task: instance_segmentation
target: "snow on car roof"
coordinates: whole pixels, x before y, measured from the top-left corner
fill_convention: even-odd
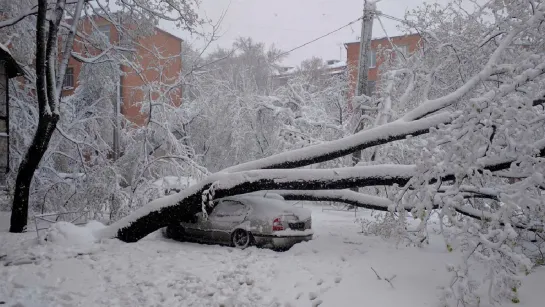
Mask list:
[[[248,193],[242,195],[254,196],[258,196],[268,198],[275,199],[279,200],[284,201],[284,197],[279,194],[275,192],[267,191],[258,191],[254,192]]]
[[[262,217],[275,217],[283,213],[291,213],[296,215],[301,219],[306,219],[311,217],[311,211],[307,209],[303,208],[295,207],[283,200],[273,198],[265,197],[258,195],[247,194],[245,195],[240,195],[224,198],[233,200],[240,201],[251,206],[255,215]]]

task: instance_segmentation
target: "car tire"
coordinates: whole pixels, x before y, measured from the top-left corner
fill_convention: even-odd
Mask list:
[[[252,245],[253,239],[251,233],[243,229],[237,229],[232,233],[231,238],[231,242],[234,247],[240,249],[244,249]]]
[[[165,237],[171,239],[179,241],[183,241],[185,236],[185,230],[181,225],[177,224],[173,224],[166,227],[163,233]]]

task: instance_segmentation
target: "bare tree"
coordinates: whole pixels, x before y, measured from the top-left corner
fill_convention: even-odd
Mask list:
[[[54,11],[54,20],[47,21],[46,16],[48,9],[48,0],[38,0],[36,28],[36,83],[37,99],[39,107],[39,120],[35,136],[28,150],[19,167],[12,209],[10,232],[23,232],[27,222],[29,194],[30,185],[36,169],[47,148],[59,118],[58,103],[59,99],[57,92],[55,71],[56,65],[57,35],[66,4],[66,0],[60,0],[56,3]],[[73,40],[75,32],[71,32],[69,40]],[[82,6],[84,0],[80,0],[77,6]],[[68,59],[68,53],[64,58]]]

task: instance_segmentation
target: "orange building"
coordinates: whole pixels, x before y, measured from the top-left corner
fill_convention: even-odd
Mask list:
[[[149,100],[149,95],[153,99],[157,99],[161,95],[168,95],[172,104],[177,106],[181,105],[182,86],[176,84],[179,80],[179,75],[182,70],[182,61],[181,57],[182,45],[182,39],[159,28],[155,27],[154,34],[140,37],[137,44],[125,46],[136,51],[129,54],[137,65],[131,66],[121,65],[122,74],[119,81],[120,87],[120,112],[130,121],[136,125],[140,126],[146,123],[148,115],[141,107],[143,101]],[[114,25],[102,17],[95,17],[93,26],[89,18],[82,20],[78,31],[90,35],[94,32],[100,32],[112,45],[125,47],[122,37]],[[72,94],[77,86],[83,63],[71,56],[67,67],[63,89],[63,96]],[[103,51],[97,50],[89,52],[89,48],[76,39],[73,50],[75,54],[80,54],[84,49],[95,56],[99,55]],[[144,87],[150,84],[162,84],[162,89],[150,93]]]
[[[407,35],[390,37],[390,41],[387,37],[372,39],[371,44],[369,59],[368,86],[373,94],[378,79],[379,81],[379,67],[385,61],[384,57],[377,56],[377,52],[382,48],[387,49],[394,49],[390,42],[396,46],[398,50],[402,52],[406,55],[413,52],[418,49],[421,43],[421,37],[417,34],[411,34]],[[360,42],[352,42],[344,44],[347,51],[347,64],[349,72],[351,93],[352,97],[355,93],[356,83],[357,79],[360,47]],[[395,54],[394,57],[399,55]]]

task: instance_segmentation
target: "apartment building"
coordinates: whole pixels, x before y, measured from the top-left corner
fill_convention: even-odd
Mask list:
[[[421,37],[417,34],[410,34],[401,36],[376,38],[371,41],[371,45],[369,57],[368,85],[372,94],[375,90],[376,84],[379,79],[379,69],[386,59],[378,54],[381,48],[394,50],[392,44],[395,45],[397,50],[394,54],[394,58],[401,56],[399,52],[408,55],[418,49],[421,43]],[[353,42],[345,43],[345,47],[347,52],[347,66],[350,79],[351,88],[350,93],[354,95],[356,86],[358,70],[360,47],[360,42]]]
[[[175,86],[182,69],[182,61],[181,57],[182,45],[182,39],[157,27],[153,29],[153,34],[140,37],[137,44],[128,44],[114,24],[101,17],[96,17],[92,20],[89,18],[82,20],[78,30],[88,35],[98,32],[99,35],[113,46],[120,46],[135,50],[130,56],[136,64],[135,66],[122,65],[120,69],[124,72],[119,81],[120,88],[119,92],[120,108],[120,113],[131,122],[137,126],[144,125],[147,119],[147,113],[141,109],[142,102],[148,99],[149,92],[144,89],[147,84],[162,84],[169,96],[171,102],[178,107],[181,103],[182,95],[182,86]],[[83,62],[71,57],[66,72],[62,96],[71,95],[77,87],[79,78],[82,71]],[[76,39],[73,52],[80,55],[84,51],[89,52],[89,46]],[[102,51],[96,50],[90,54],[98,55]],[[152,93],[152,99],[156,99],[159,93]],[[158,58],[156,52],[161,53]]]

